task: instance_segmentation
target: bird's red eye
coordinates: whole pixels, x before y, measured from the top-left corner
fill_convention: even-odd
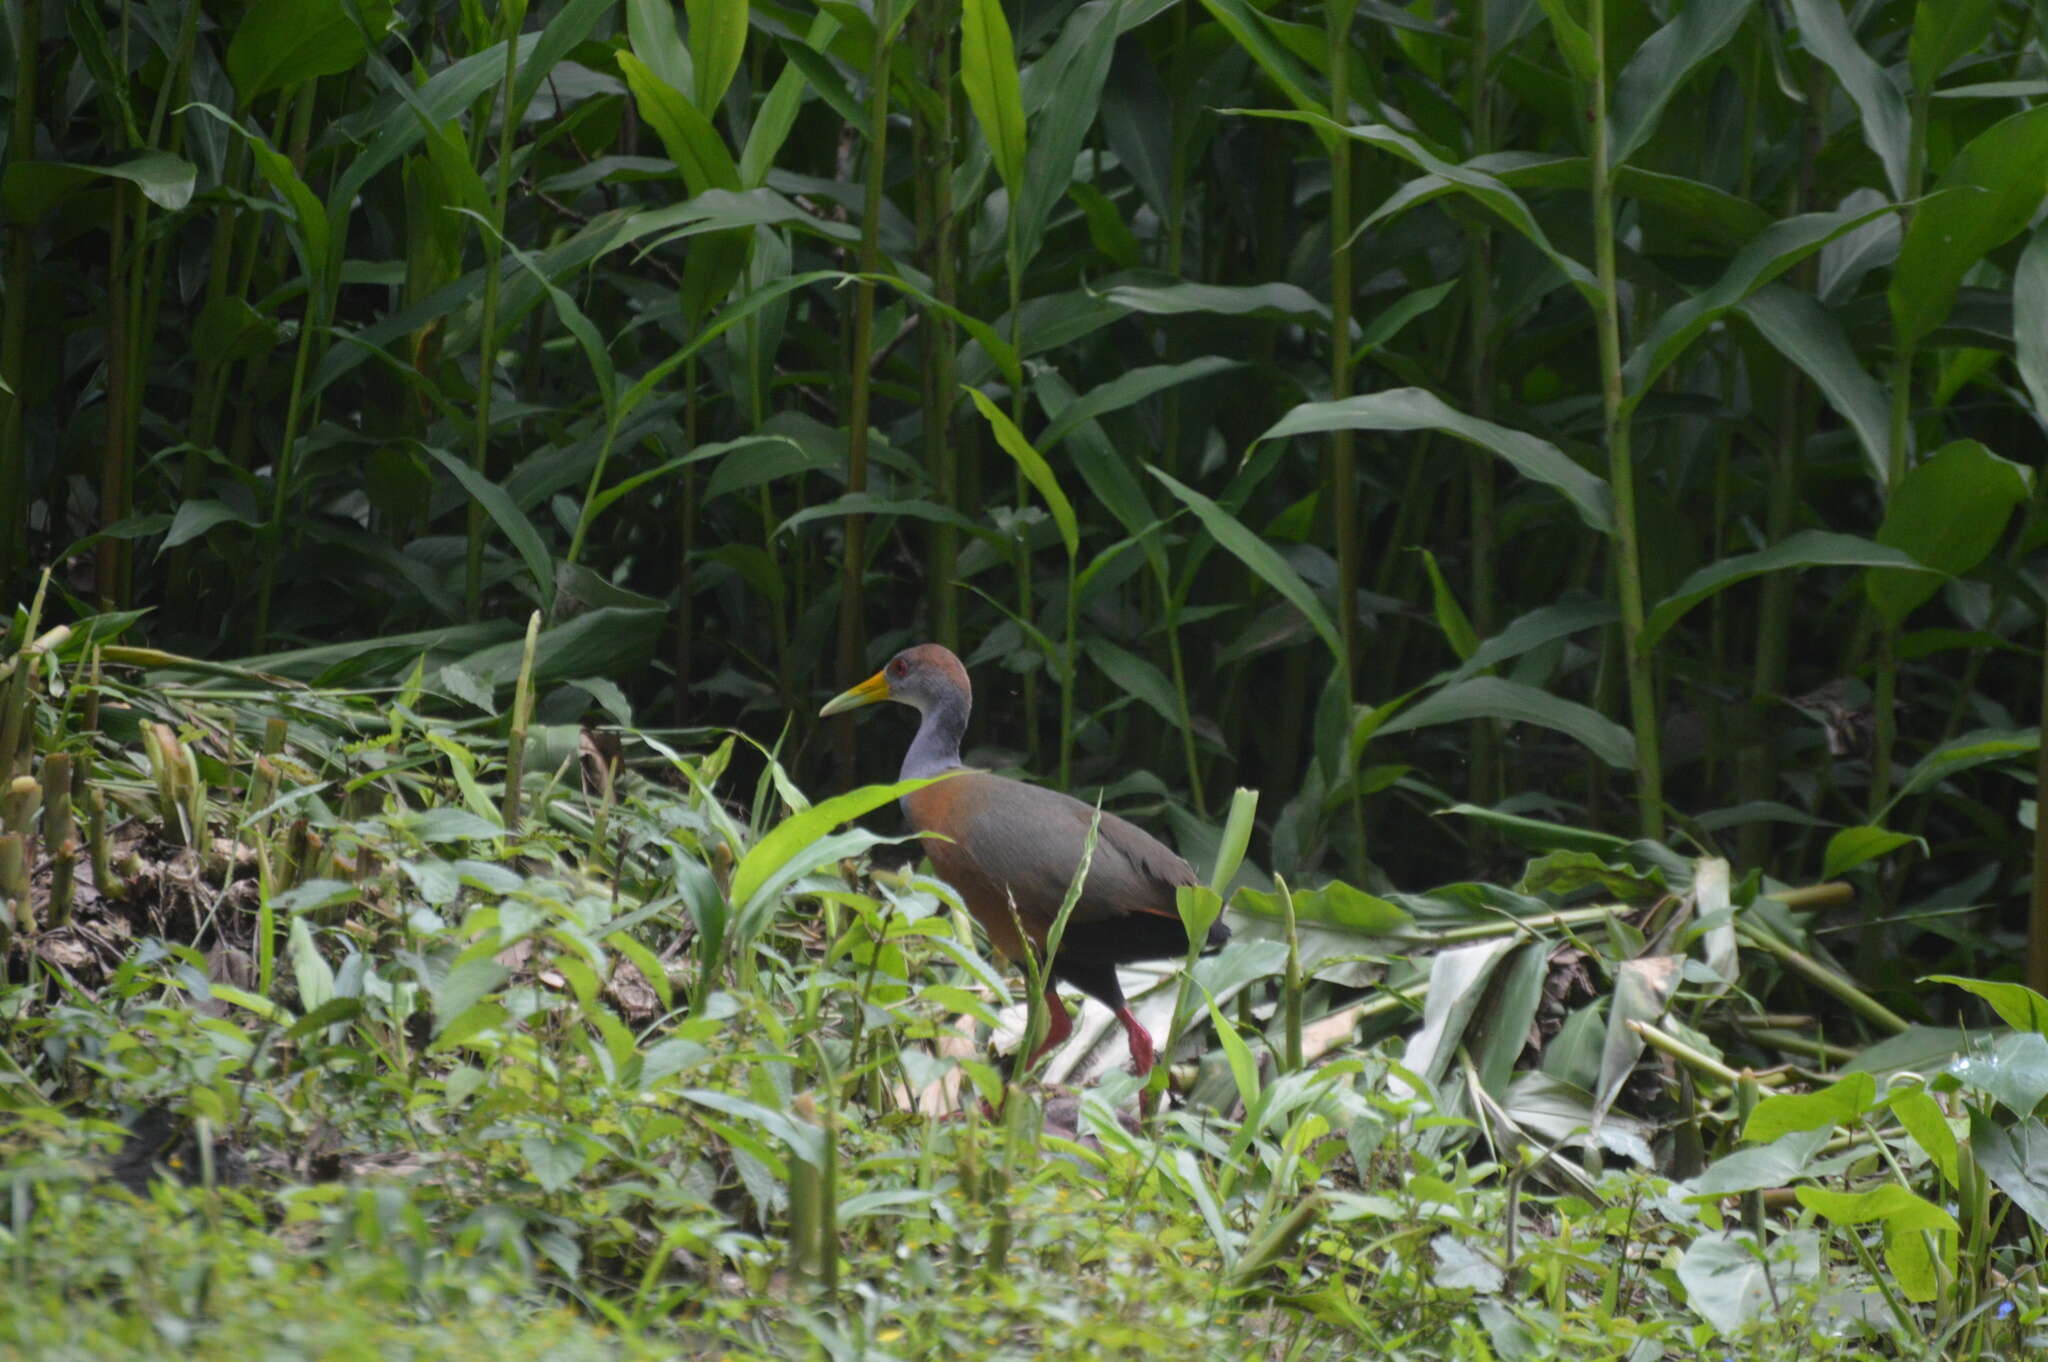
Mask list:
[[[907,666],[901,659],[897,659],[890,664],[889,669],[890,674],[895,677],[900,678],[907,672]]]

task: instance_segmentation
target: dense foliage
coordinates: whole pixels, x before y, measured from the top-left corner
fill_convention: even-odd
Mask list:
[[[2039,474],[2048,374],[2048,53],[2021,0],[1274,0],[685,0],[450,5],[386,0],[7,0],[0,169],[0,590],[8,601],[0,811],[13,1258],[42,1345],[254,1329],[312,1273],[447,1333],[388,1345],[498,1349],[506,1318],[553,1299],[529,1346],[608,1321],[628,1341],[1036,1355],[1068,1320],[1076,1349],[1586,1351],[1705,1347],[1717,1330],[1794,1352],[1866,1328],[1909,1351],[2020,1347],[2037,1311],[2042,1001],[2011,978],[2048,993],[2048,878],[2035,873],[2048,526]],[[893,772],[899,724],[818,725],[817,702],[918,638],[951,644],[975,671],[977,752],[1151,820],[1227,895],[1241,945],[1149,993],[1150,1022],[1181,1039],[1183,1105],[1126,1127],[1118,1078],[981,1125],[914,1099],[944,1077],[1001,1086],[952,1025],[1020,1018],[931,882],[836,861],[909,854],[837,825],[889,800],[808,801]],[[148,1180],[149,1216],[108,1210],[86,1154],[147,1166],[178,1149],[205,1163],[195,1191]]]

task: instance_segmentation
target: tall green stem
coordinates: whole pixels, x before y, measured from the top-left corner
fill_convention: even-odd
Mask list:
[[[470,462],[479,477],[487,478],[493,389],[497,352],[496,327],[505,226],[511,174],[511,157],[518,118],[512,106],[520,32],[523,28],[526,0],[511,0],[504,10],[505,65],[498,97],[501,131],[492,227],[485,241],[486,258],[480,323],[475,422]],[[465,582],[465,607],[469,620],[481,617],[481,583],[483,550],[488,516],[482,504],[472,498],[467,508]]]
[[[855,496],[865,491],[867,483],[875,286],[871,277],[880,269],[879,232],[886,167],[891,40],[895,27],[890,20],[890,4],[878,5],[875,26],[884,39],[876,43],[870,79],[864,208],[859,253],[861,280],[856,287],[850,375],[847,492]],[[843,678],[855,678],[863,668],[865,645],[862,587],[866,556],[866,517],[850,513],[844,520],[844,552],[838,638],[838,674]],[[840,783],[850,786],[854,782],[855,756],[852,724],[842,719],[834,740]]]
[[[1610,475],[1615,511],[1614,573],[1620,600],[1624,662],[1637,748],[1638,825],[1642,837],[1661,841],[1664,825],[1661,762],[1653,661],[1638,644],[1645,618],[1640,546],[1629,423],[1624,405],[1614,225],[1616,196],[1610,158],[1605,0],[1590,0],[1588,21],[1594,54],[1590,172],[1598,290],[1596,316],[1605,434],[1610,456]]]

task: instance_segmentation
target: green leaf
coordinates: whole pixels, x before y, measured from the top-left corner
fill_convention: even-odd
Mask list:
[[[1975,568],[1998,543],[2014,508],[2025,503],[2032,492],[2027,469],[1996,456],[1974,439],[1955,440],[1911,470],[1892,491],[1876,541],[1903,551],[1931,571],[1914,572],[1874,569],[1865,576],[1867,596],[1883,617],[1895,626],[1934,595],[1943,582],[1936,573],[1959,576]]]
[[[939,777],[863,787],[824,801],[779,823],[753,846],[734,869],[729,892],[730,901],[744,909],[771,887],[791,861],[806,847],[841,824],[860,817],[881,806],[944,778]]]
[[[2019,259],[2013,283],[2013,340],[2017,366],[2037,413],[2048,413],[2048,223],[2035,230]]]
[[[1904,552],[1854,536],[1816,530],[1799,531],[1771,548],[1723,559],[1694,572],[1648,614],[1638,645],[1647,652],[1692,607],[1731,585],[1771,571],[1817,567],[1888,567],[1926,571]]]
[[[1197,283],[1175,283],[1162,285],[1113,285],[1100,296],[1114,305],[1149,315],[1171,315],[1194,312],[1288,320],[1306,316],[1328,323],[1331,309],[1298,286],[1287,283],[1241,286],[1225,286]]]
[[[1956,60],[1979,49],[1992,30],[1998,7],[1997,0],[1920,0],[1916,7],[1908,50],[1913,85],[1918,89],[1927,91]]]
[[[558,1191],[573,1181],[585,1167],[586,1155],[581,1141],[572,1136],[552,1136],[537,1132],[526,1135],[521,1142],[521,1152],[541,1189],[550,1193]]]
[[[1889,477],[1890,459],[1889,415],[1883,390],[1857,357],[1837,316],[1808,294],[1780,283],[1767,284],[1742,302],[1738,309],[1779,352],[1805,372],[1856,434],[1876,485],[1883,486]]]
[[[1340,669],[1348,666],[1336,627],[1306,583],[1273,548],[1257,536],[1220,505],[1149,463],[1146,469],[1194,511],[1212,537],[1303,614],[1305,619],[1323,640]]]
[[[717,188],[737,192],[742,188],[738,170],[724,141],[707,117],[684,97],[679,89],[665,82],[634,53],[621,51],[615,56],[642,116],[655,130],[693,195]]]
[[[1036,256],[1051,217],[1075,180],[1075,162],[1095,121],[1119,28],[1117,14],[1119,0],[1091,0],[1072,11],[1052,48],[1032,66],[1029,76],[1035,84],[1050,79],[1045,105],[1031,131],[1021,186],[1016,188],[1018,261],[1029,262]]]
[[[691,53],[677,32],[674,0],[627,0],[626,11],[629,46],[632,54],[661,82],[681,96],[692,90],[696,84]]]
[[[1882,161],[1893,198],[1905,198],[1908,192],[1909,124],[1905,101],[1887,75],[1857,43],[1850,30],[1841,0],[1791,0],[1801,44],[1830,68],[1858,109],[1866,142]]]
[[[1636,768],[1636,744],[1632,732],[1586,706],[1524,684],[1496,677],[1480,676],[1450,684],[1384,722],[1377,731],[1381,735],[1482,718],[1529,723],[1566,734],[1581,743],[1607,764],[1622,771]]]
[[[1078,426],[1124,408],[1173,386],[1200,381],[1242,367],[1244,361],[1211,355],[1172,365],[1159,365],[1134,367],[1088,391],[1061,409],[1040,434],[1036,444],[1049,450]],[[1141,527],[1125,526],[1135,532]]]
[[[1559,50],[1576,79],[1583,86],[1602,78],[1596,58],[1592,36],[1572,12],[1573,7],[1569,0],[1541,0],[1542,7],[1549,20]]]
[[[1598,293],[1598,281],[1584,265],[1557,249],[1520,196],[1487,171],[1471,166],[1445,162],[1412,136],[1385,125],[1342,126],[1321,113],[1246,109],[1227,112],[1306,123],[1333,141],[1340,136],[1385,150],[1428,173],[1405,183],[1359,224],[1353,238],[1378,224],[1446,193],[1458,192],[1480,204],[1536,247],[1584,296]]]
[[[1612,97],[1610,160],[1618,166],[1651,137],[1668,104],[1698,67],[1729,42],[1752,8],[1755,0],[1694,0],[1678,7],[1676,17],[1643,42],[1616,80]]]
[[[1946,974],[1924,976],[1921,982],[1950,984],[1984,999],[2008,1025],[2016,1030],[2048,1036],[2048,999],[2022,984],[1981,980]]]
[[[1916,1195],[1901,1182],[1885,1182],[1865,1192],[1842,1192],[1804,1184],[1794,1190],[1801,1205],[1838,1224],[1853,1225],[1879,1221],[1883,1223],[1885,1256],[1900,1292],[1910,1301],[1923,1302],[1935,1300],[1944,1277],[1953,1275],[1960,1226],[1948,1212]],[[1932,1253],[1941,1253],[1942,1269],[1938,1269]],[[1931,1233],[1935,1247],[1931,1253],[1928,1238]]]
[[[1480,641],[1467,615],[1459,603],[1453,590],[1442,574],[1432,551],[1420,549],[1432,587],[1435,616],[1440,629],[1461,662],[1469,661],[1478,648]]]
[[[1901,343],[1917,343],[1946,321],[1963,278],[1985,254],[2027,228],[2048,192],[2048,106],[2040,106],[2004,119],[1970,141],[1947,163],[1931,194],[1917,205],[1906,229],[1887,296]]]
[[[1329,112],[1323,100],[1310,91],[1317,82],[1312,74],[1291,51],[1279,42],[1267,24],[1266,16],[1244,0],[1202,0],[1225,32],[1254,60],[1269,79],[1298,110],[1325,114]]]
[[[1878,1101],[1875,1079],[1868,1073],[1853,1073],[1822,1089],[1809,1093],[1772,1095],[1759,1103],[1743,1125],[1742,1137],[1745,1142],[1768,1143],[1794,1131],[1830,1130],[1853,1124]]]
[[[305,81],[348,71],[364,60],[370,49],[365,37],[381,39],[393,13],[388,0],[257,0],[245,11],[228,46],[224,64],[236,91],[238,107],[245,110],[262,95],[302,85]]]
[[[1830,838],[1824,856],[1823,879],[1831,879],[1908,844],[1919,843],[1924,854],[1928,854],[1925,839],[1916,836],[1867,825],[1841,829]]]
[[[1070,560],[1078,555],[1078,524],[1071,505],[1046,461],[995,403],[976,387],[962,385],[993,431],[1001,448],[1009,454],[1044,499],[1060,533]]]
[[[1432,429],[1447,433],[1500,457],[1523,476],[1548,485],[1564,495],[1588,527],[1610,535],[1614,528],[1611,491],[1603,480],[1577,464],[1555,446],[1535,436],[1458,412],[1424,388],[1403,388],[1337,400],[1299,404],[1259,437],[1257,442],[1343,428],[1386,431]]]
[[[1902,1126],[1941,1172],[1947,1186],[1953,1188],[1959,1183],[1959,1142],[1940,1106],[1924,1088],[1902,1086],[1893,1089],[1886,1100]]]
[[[693,103],[707,118],[714,113],[725,94],[742,59],[749,23],[748,0],[686,0],[691,60],[694,68]]]
[[[192,197],[197,173],[195,165],[167,152],[151,150],[113,166],[92,166],[57,162],[15,161],[7,167],[0,189],[10,222],[34,223],[76,189],[99,179],[115,179],[134,184],[150,202],[173,213],[184,208]]]
[[[967,100],[989,146],[991,157],[1015,204],[1023,184],[1026,157],[1025,122],[1012,37],[1000,0],[962,0],[960,76]]]
[[[483,507],[518,552],[533,582],[544,609],[551,609],[554,584],[553,558],[534,526],[498,483],[479,473],[465,461],[439,447],[425,446],[426,451],[438,461],[475,501]]]
[[[1110,680],[1119,692],[1129,694],[1144,702],[1172,727],[1180,724],[1180,706],[1172,685],[1156,666],[1100,637],[1092,636],[1083,644],[1087,654]]]
[[[1914,766],[1898,792],[1887,806],[1885,812],[1905,798],[1963,771],[1993,762],[2029,755],[2039,749],[2040,729],[2025,730],[1986,730],[1964,735],[1937,747]]]
[[[1894,210],[1887,206],[1858,212],[1852,209],[1801,215],[1775,223],[1738,253],[1711,287],[1662,313],[1624,365],[1625,409],[1632,411],[1651,390],[1658,376],[1697,338],[1750,295],[1836,238],[1864,223]]]

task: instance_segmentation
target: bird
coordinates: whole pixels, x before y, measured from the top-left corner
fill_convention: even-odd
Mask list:
[[[822,718],[886,700],[917,709],[920,723],[903,759],[900,780],[950,776],[903,796],[900,805],[939,877],[952,885],[1001,958],[1021,961],[1026,944],[1043,960],[1046,939],[1073,879],[1097,808],[1058,791],[961,765],[960,746],[972,706],[972,682],[958,657],[943,645],[926,643],[898,651],[878,673],[824,704]],[[1024,1072],[1071,1035],[1071,1021],[1054,985],[1064,982],[1108,1006],[1125,1031],[1133,1073],[1146,1076],[1157,1061],[1154,1041],[1129,1008],[1116,974],[1119,964],[1184,956],[1188,941],[1176,904],[1176,889],[1200,884],[1191,866],[1147,832],[1115,814],[1102,811],[1089,873],[1046,974],[1049,1034],[1024,1063]],[[1209,928],[1204,954],[1220,949],[1231,935],[1220,919]]]

